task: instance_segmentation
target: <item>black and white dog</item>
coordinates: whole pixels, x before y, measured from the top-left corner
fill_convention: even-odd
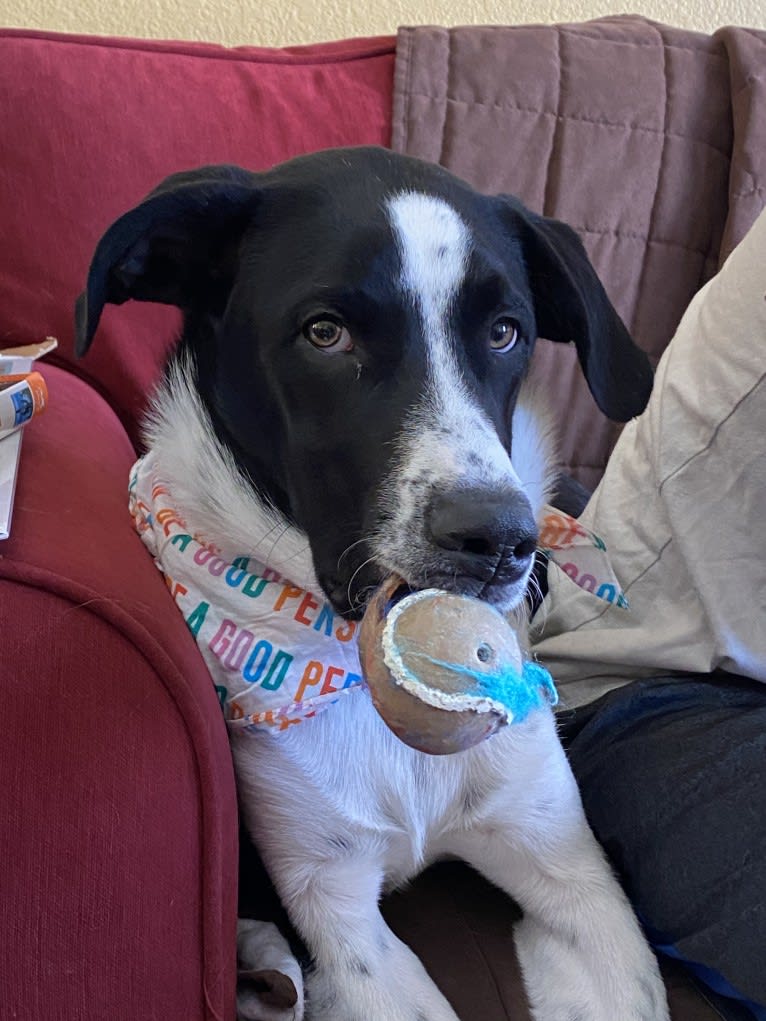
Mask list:
[[[538,513],[550,485],[551,439],[521,391],[536,336],[575,343],[591,392],[608,416],[623,421],[643,410],[652,383],[648,362],[629,338],[571,228],[531,213],[512,197],[485,197],[438,167],[375,148],[334,150],[297,159],[259,174],[223,165],[175,175],[111,227],[98,246],[77,312],[79,354],[88,351],[104,304],[136,299],[178,305],[185,323],[147,430],[148,442],[193,529],[244,552],[263,529],[264,513],[291,545],[291,555],[340,615],[358,617],[372,588],[394,570],[413,588],[438,587],[478,596],[509,612],[523,604],[532,568]],[[293,922],[312,954],[305,1010],[311,1021],[456,1021],[456,1016],[412,952],[389,931],[377,909],[381,892],[404,882],[438,858],[457,855],[511,895],[524,909],[515,937],[533,1015],[539,1021],[662,1021],[669,1016],[656,962],[584,818],[579,795],[548,709],[467,752],[431,758],[397,741],[363,693],[280,735],[238,733],[232,742],[247,825]],[[302,994],[292,1007],[262,1017],[303,1017]]]

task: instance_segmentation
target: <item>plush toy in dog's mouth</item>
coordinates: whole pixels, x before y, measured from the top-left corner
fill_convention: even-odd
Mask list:
[[[429,754],[448,754],[469,749],[508,724],[521,722],[535,709],[557,702],[557,694],[549,673],[535,663],[524,663],[515,631],[497,609],[477,599],[435,589],[412,590],[395,574],[385,580],[368,604],[359,633],[360,660],[375,707],[392,731],[406,744]]]

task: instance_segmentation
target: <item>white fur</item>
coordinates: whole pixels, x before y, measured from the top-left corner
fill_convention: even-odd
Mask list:
[[[268,566],[297,585],[313,591],[321,591],[315,576],[309,543],[305,534],[289,524],[279,512],[253,496],[252,490],[241,474],[229,450],[218,442],[208,414],[196,388],[196,369],[189,358],[177,354],[170,364],[165,378],[154,396],[144,427],[144,437],[148,448],[159,452],[163,480],[169,487],[179,507],[189,508],[189,522],[196,536],[214,544],[220,552],[232,558],[252,549],[266,550]]]
[[[307,978],[307,1017],[312,1021],[457,1021],[455,1014],[414,955],[387,927],[377,907],[381,892],[404,883],[440,856],[462,857],[518,901],[526,913],[513,932],[535,1021],[666,1021],[668,1014],[658,968],[627,902],[586,823],[576,785],[558,738],[552,711],[542,709],[475,748],[454,756],[433,757],[418,753],[393,736],[374,709],[366,691],[360,690],[313,720],[279,734],[234,732],[232,742],[244,818],[292,921],[311,951],[315,966]],[[391,490],[422,465],[444,478],[476,479],[466,451],[482,453],[481,483],[489,476],[525,487],[536,509],[545,496],[547,482],[546,431],[522,404],[514,421],[513,457],[516,469],[461,381],[443,323],[463,273],[469,241],[466,227],[445,203],[408,194],[390,205],[404,259],[403,288],[419,305],[431,352],[430,389],[408,427]],[[299,583],[316,588],[306,538],[258,502],[218,443],[194,387],[193,366],[177,361],[156,403],[148,435],[163,473],[191,527],[237,555],[247,551],[253,535],[275,534],[273,567]],[[429,269],[436,244],[448,249],[441,278]],[[398,490],[403,506],[402,528],[417,515]],[[431,415],[448,428],[448,438],[428,428]]]
[[[539,520],[540,514],[552,491],[555,480],[555,424],[552,413],[545,401],[540,386],[531,378],[523,384],[512,418],[512,437],[511,454],[514,468],[522,489],[529,501],[535,518]]]

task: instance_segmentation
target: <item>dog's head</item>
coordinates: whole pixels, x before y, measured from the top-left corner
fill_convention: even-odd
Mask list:
[[[506,610],[521,600],[531,568],[537,535],[530,495],[514,467],[513,412],[537,336],[575,344],[588,384],[600,408],[611,418],[624,421],[643,410],[651,387],[650,364],[629,338],[571,228],[531,213],[510,196],[485,197],[438,167],[376,148],[329,151],[297,159],[259,175],[233,167],[212,167],[173,176],[111,227],[98,246],[77,311],[78,354],[88,351],[104,304],[134,299],[179,305],[185,315],[181,350],[219,442],[232,453],[255,497],[268,501],[308,536],[317,578],[339,613],[357,614],[370,587],[393,569],[414,587],[433,586],[479,595]]]

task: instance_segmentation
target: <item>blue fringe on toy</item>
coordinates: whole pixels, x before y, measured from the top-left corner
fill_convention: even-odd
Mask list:
[[[463,665],[441,661],[421,652],[410,652],[411,655],[426,659],[434,665],[464,676],[474,682],[477,689],[469,693],[490,698],[500,703],[509,710],[511,723],[522,723],[530,713],[544,705],[556,705],[559,699],[555,685],[549,672],[539,664],[532,662],[524,662],[521,674],[510,668],[498,674],[488,674]]]

